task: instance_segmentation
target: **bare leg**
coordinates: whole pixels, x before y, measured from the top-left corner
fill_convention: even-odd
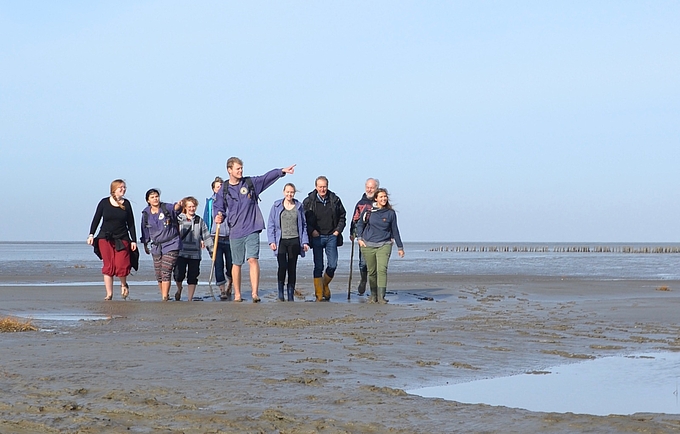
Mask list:
[[[234,300],[241,300],[241,270],[242,266],[233,264],[232,269],[232,278],[234,293]]]
[[[257,258],[249,258],[248,260],[249,266],[250,280],[252,292],[252,296],[254,299],[258,297],[258,292],[260,275],[260,271],[259,262]]]
[[[163,299],[165,300],[169,299],[169,292],[171,284],[171,282],[169,281],[165,281],[160,283],[161,293]]]
[[[114,280],[113,276],[105,275],[103,275],[105,285],[106,295],[107,299],[111,299],[113,295],[113,280]]]
[[[127,276],[119,276],[119,279],[121,283],[121,295],[123,299],[126,299],[129,295],[129,293],[127,285]]]
[[[193,284],[188,284],[188,301],[193,301],[193,299],[195,291],[197,285]]]

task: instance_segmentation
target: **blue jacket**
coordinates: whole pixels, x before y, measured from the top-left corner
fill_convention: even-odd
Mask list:
[[[374,208],[371,210],[365,210],[357,222],[357,233],[358,239],[362,240],[368,244],[372,243],[377,244],[391,242],[393,238],[396,244],[399,249],[403,249],[403,245],[397,224],[397,218],[396,213],[393,209],[381,208]]]
[[[270,211],[267,228],[267,238],[269,244],[275,243],[278,247],[273,253],[277,255],[281,237],[281,227],[280,216],[284,209],[283,203],[284,199],[280,199],[275,201]],[[296,199],[294,199],[296,210],[297,208],[297,226],[300,243],[300,256],[304,258],[305,254],[303,246],[309,243],[305,213],[301,202]]]
[[[213,208],[214,203],[216,195],[215,193],[211,197],[206,199],[206,203],[203,215],[203,219],[207,226],[210,232],[210,235],[214,236],[216,232],[216,226],[214,225]],[[227,219],[225,218],[220,226],[219,238],[229,238],[230,232],[229,228],[227,224]],[[225,210],[226,214],[228,215],[228,210]]]

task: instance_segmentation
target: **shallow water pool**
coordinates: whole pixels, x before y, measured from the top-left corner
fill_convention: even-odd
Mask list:
[[[18,313],[13,312],[11,316],[32,320],[45,321],[65,321],[69,322],[76,321],[92,321],[109,320],[117,317],[116,316],[100,314],[82,313],[66,313],[44,312]]]
[[[504,406],[542,412],[577,413],[597,415],[608,415],[613,414],[626,415],[642,412],[680,414],[680,405],[678,394],[678,386],[680,379],[680,353],[648,353],[629,356],[606,357],[579,363],[558,366],[540,371],[507,377],[496,378],[410,390],[409,393],[425,397],[435,397],[465,403],[480,403],[497,406]]]

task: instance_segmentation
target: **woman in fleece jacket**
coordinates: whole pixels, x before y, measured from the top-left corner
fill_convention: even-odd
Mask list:
[[[278,264],[277,278],[278,282],[278,300],[284,301],[284,289],[286,274],[288,274],[288,282],[286,289],[288,301],[294,301],[294,293],[296,278],[297,256],[304,256],[309,247],[306,220],[302,203],[295,199],[296,187],[291,183],[287,183],[284,187],[284,198],[275,201],[271,209],[267,226],[267,235],[269,244],[277,258]]]
[[[369,285],[371,292],[369,302],[388,303],[385,298],[387,283],[387,271],[393,243],[397,244],[399,257],[404,257],[404,250],[397,223],[396,213],[390,204],[387,190],[383,188],[376,189],[374,207],[363,212],[357,223],[357,233],[358,243],[367,265]]]

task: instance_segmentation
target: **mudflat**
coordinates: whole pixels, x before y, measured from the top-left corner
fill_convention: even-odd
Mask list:
[[[419,387],[515,374],[595,357],[653,351],[680,351],[680,281],[606,281],[524,276],[476,276],[392,274],[387,305],[370,304],[354,293],[347,303],[347,276],[339,276],[331,285],[334,294],[330,303],[275,301],[274,281],[262,281],[262,303],[253,304],[244,290],[244,303],[203,301],[160,302],[156,287],[135,285],[131,280],[131,300],[103,301],[103,286],[42,286],[0,286],[0,314],[33,317],[41,332],[0,333],[0,433],[104,432],[263,433],[362,433],[539,432],[566,433],[679,432],[680,415],[650,414],[605,417],[567,413],[545,413],[419,397],[404,391]],[[311,279],[302,279],[297,286],[306,299],[312,298]],[[201,285],[196,294],[206,295],[206,287]]]

